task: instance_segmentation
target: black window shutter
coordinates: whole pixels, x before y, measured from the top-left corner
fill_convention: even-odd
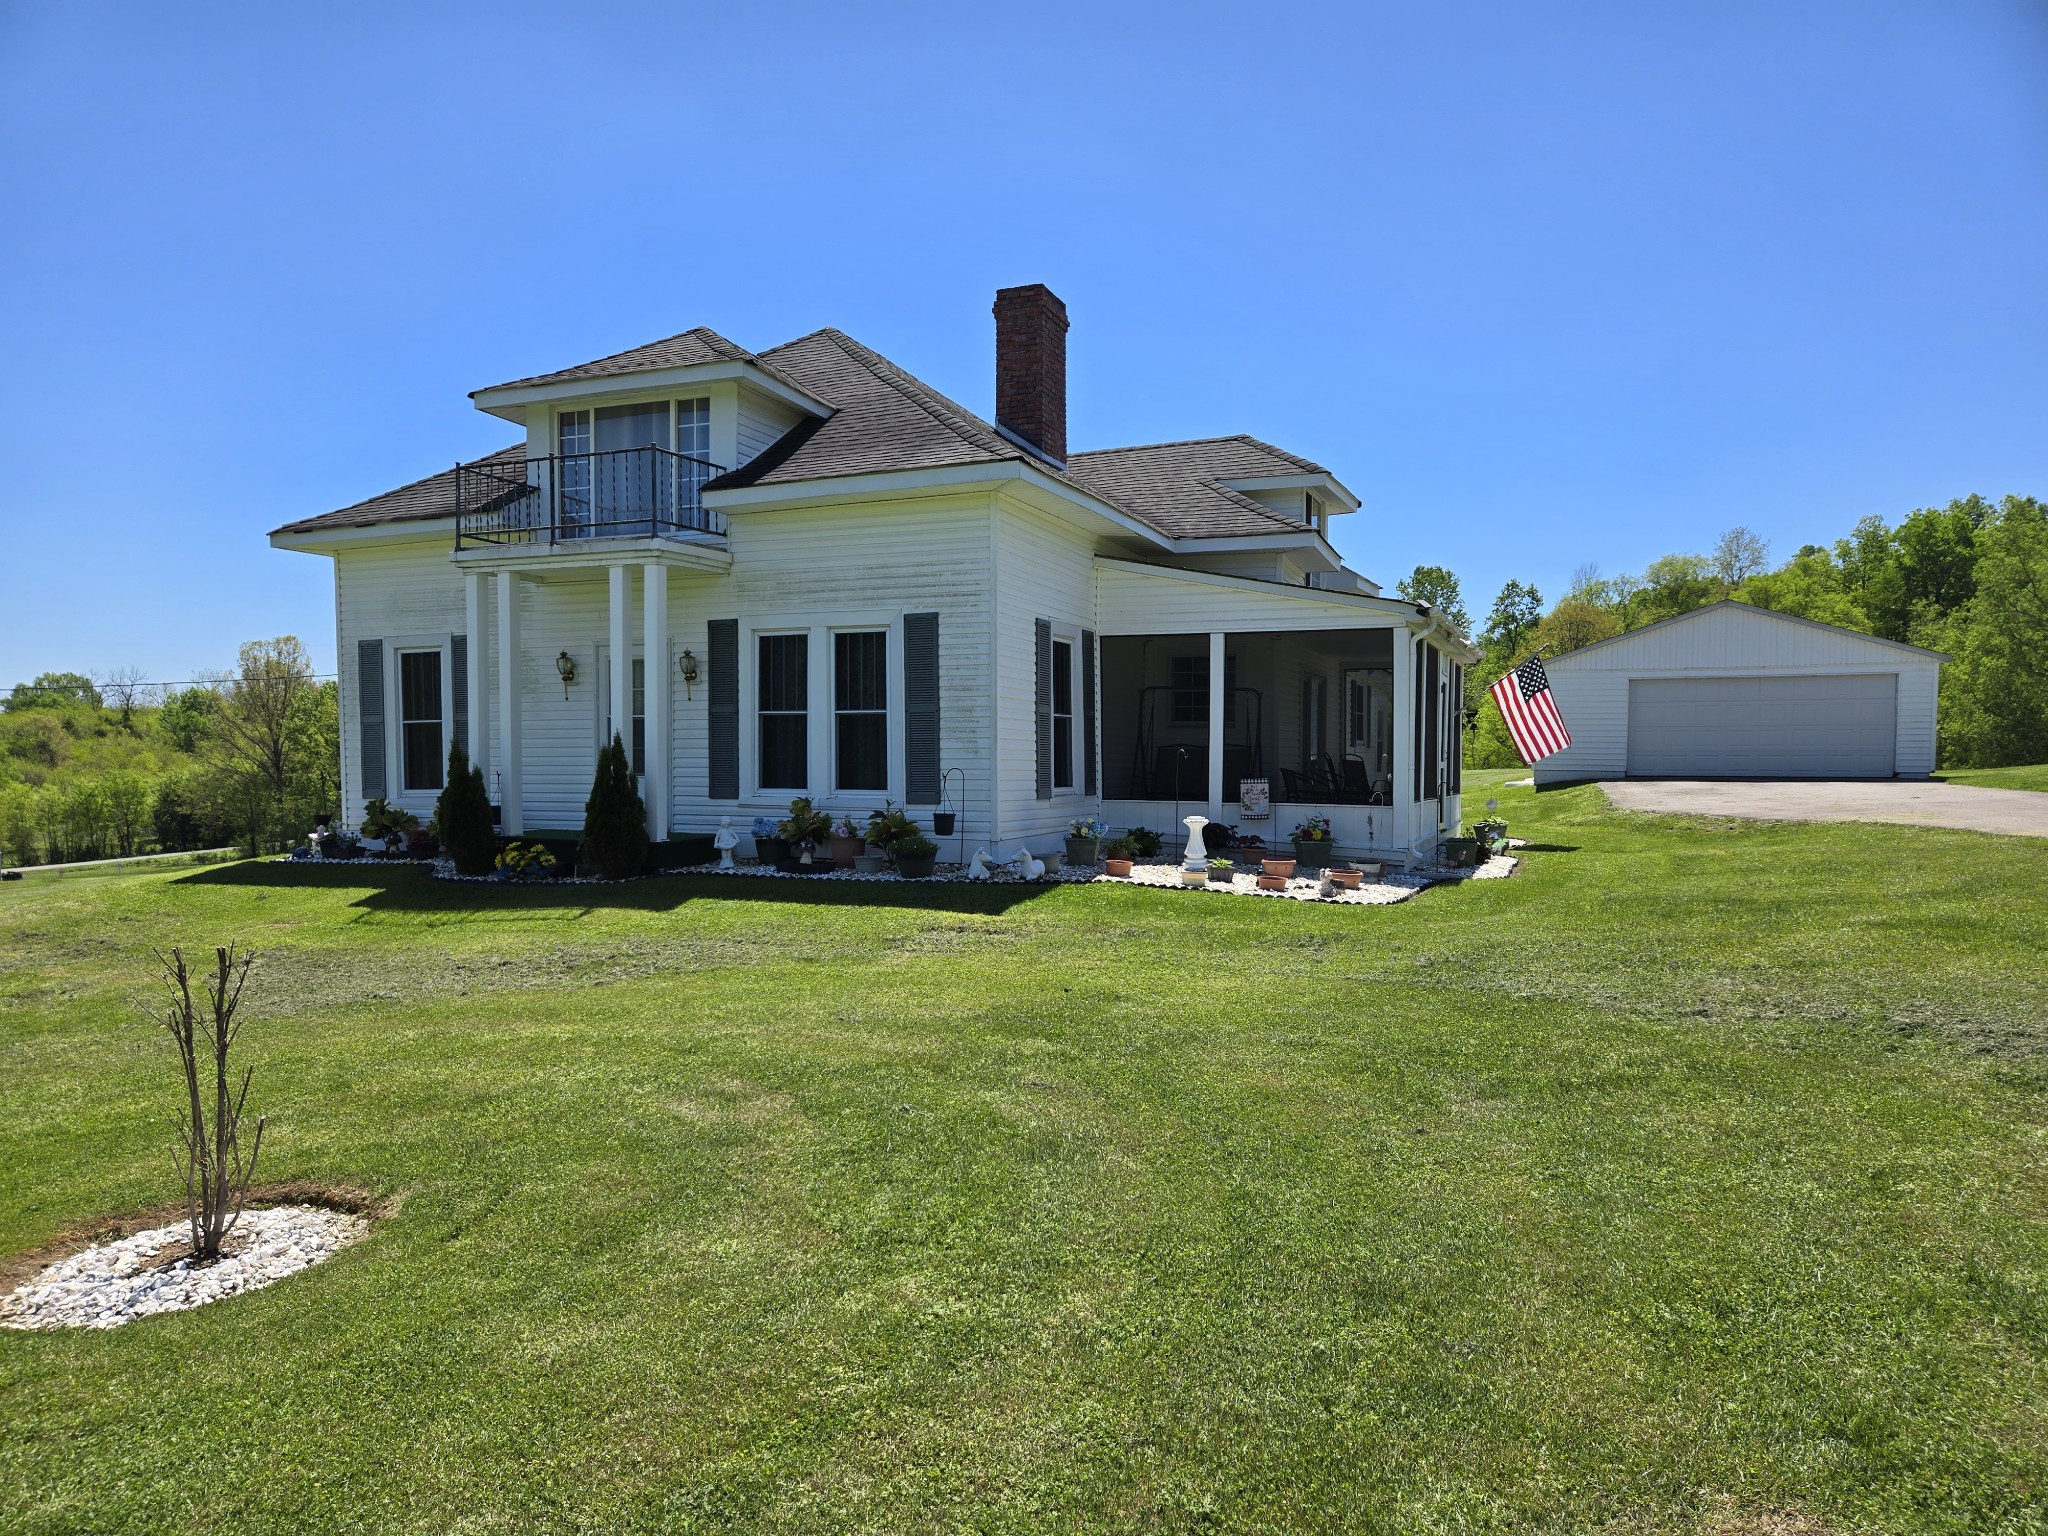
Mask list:
[[[912,805],[937,804],[941,793],[938,613],[912,613],[904,615],[906,803]]]
[[[358,667],[359,745],[362,794],[366,800],[386,797],[387,792],[384,711],[384,684],[381,640],[361,640],[358,646]]]
[[[1093,631],[1082,630],[1081,635],[1082,747],[1084,757],[1082,786],[1084,794],[1092,797],[1097,791],[1096,663],[1096,640]]]
[[[1050,621],[1038,618],[1035,622],[1035,705],[1036,751],[1035,790],[1037,800],[1052,799],[1052,723],[1051,700],[1052,646]]]
[[[467,670],[468,644],[466,636],[458,634],[450,636],[450,646],[452,681],[452,740],[462,745],[466,755],[472,756],[469,734],[469,696]]]
[[[715,800],[737,800],[739,796],[739,727],[738,626],[736,619],[710,620],[707,627],[708,670],[710,691],[708,717],[708,797]]]

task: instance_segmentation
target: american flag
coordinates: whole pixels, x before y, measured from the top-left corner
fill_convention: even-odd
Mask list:
[[[1540,659],[1533,656],[1497,681],[1489,691],[1498,706],[1515,745],[1529,766],[1569,746],[1571,739],[1558,710]]]

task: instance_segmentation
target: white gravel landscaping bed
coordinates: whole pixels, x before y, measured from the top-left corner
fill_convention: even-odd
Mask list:
[[[196,1267],[189,1256],[164,1262],[167,1253],[189,1251],[190,1231],[183,1221],[99,1245],[52,1264],[0,1301],[0,1326],[16,1329],[113,1328],[148,1315],[184,1310],[263,1287],[320,1262],[367,1235],[370,1222],[362,1216],[317,1206],[298,1205],[244,1211],[226,1242],[224,1256],[214,1264]]]

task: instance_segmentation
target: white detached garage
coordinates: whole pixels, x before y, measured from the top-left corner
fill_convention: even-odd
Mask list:
[[[1538,783],[1626,777],[1870,779],[1927,777],[1934,768],[1938,669],[1946,657],[1937,652],[1731,601],[1724,601],[1545,661],[1554,697],[1572,737],[1572,746],[1536,765]]]

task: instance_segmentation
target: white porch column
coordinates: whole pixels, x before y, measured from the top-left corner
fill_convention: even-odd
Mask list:
[[[520,576],[507,570],[497,576],[497,628],[498,722],[501,735],[498,770],[498,784],[501,800],[501,831],[508,835],[523,835],[523,743],[521,693]]]
[[[1413,774],[1415,689],[1413,637],[1405,626],[1391,630],[1393,686],[1391,803],[1389,814],[1391,834],[1385,843],[1406,846],[1413,841],[1414,800],[1417,789]]]
[[[465,684],[469,703],[469,738],[467,749],[472,765],[480,771],[488,791],[490,783],[490,670],[488,664],[488,640],[484,623],[485,574],[474,569],[464,572],[467,647]]]
[[[652,561],[642,566],[642,598],[644,629],[646,771],[644,789],[650,837],[657,841],[667,839],[671,828],[670,796],[673,754],[672,731],[670,721],[673,677],[669,672],[669,623],[667,566]]]
[[[1223,784],[1225,722],[1228,697],[1225,685],[1225,635],[1213,631],[1209,636],[1209,683],[1208,712],[1209,724],[1206,761],[1207,783],[1211,791],[1210,818],[1221,821],[1229,821],[1224,809],[1232,788]]]
[[[630,752],[631,692],[630,610],[631,592],[631,568],[622,562],[608,566],[609,588],[609,657],[612,730],[624,740]]]

